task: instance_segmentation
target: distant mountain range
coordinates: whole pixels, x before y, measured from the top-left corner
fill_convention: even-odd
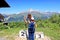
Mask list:
[[[24,16],[27,16],[28,13],[32,14],[35,20],[42,19],[46,19],[51,17],[53,13],[54,14],[59,14],[55,12],[42,12],[35,10],[28,10],[28,11],[17,13],[19,14],[13,14],[9,15],[3,14],[4,18],[5,16],[5,21],[11,22],[12,21],[16,22],[19,21],[23,21]]]

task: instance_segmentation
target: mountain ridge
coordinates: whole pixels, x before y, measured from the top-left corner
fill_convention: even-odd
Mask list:
[[[32,14],[35,19],[35,20],[42,19],[46,19],[51,17],[53,13],[54,14],[59,14],[56,12],[41,12],[38,10],[34,10],[30,9],[30,10],[22,12],[21,12],[17,14],[5,15],[5,19],[9,18],[7,19],[9,20],[5,20],[9,22],[10,21],[23,21],[24,16],[27,16],[29,13]]]

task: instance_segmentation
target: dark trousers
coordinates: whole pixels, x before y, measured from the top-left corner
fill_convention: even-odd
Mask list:
[[[35,28],[28,28],[28,36],[29,34],[28,40],[34,40],[34,36]]]

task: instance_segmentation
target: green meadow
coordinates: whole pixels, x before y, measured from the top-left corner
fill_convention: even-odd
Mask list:
[[[45,35],[49,37],[53,40],[60,40],[60,15],[52,15],[52,17],[44,20],[38,19],[40,20],[36,20],[37,27],[35,29],[37,30],[35,31],[44,32]],[[0,37],[6,37],[11,40],[14,40],[14,38],[17,34],[18,36],[19,31],[23,29],[24,30],[28,29],[27,28],[27,27],[24,22],[9,22],[8,25],[3,25],[3,23],[0,23]]]

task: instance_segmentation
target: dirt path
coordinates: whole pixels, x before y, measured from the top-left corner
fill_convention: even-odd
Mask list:
[[[22,38],[18,36],[18,33],[17,35],[13,35],[2,37],[0,37],[0,40],[27,40],[27,38],[22,37]],[[50,37],[49,37],[45,35],[44,34],[44,38],[35,38],[35,40],[51,40]],[[40,34],[42,32],[35,32],[35,34]]]
[[[44,36],[44,38],[35,38],[35,40],[51,40],[48,36]],[[27,38],[22,38],[18,36],[17,37],[16,35],[15,40],[27,40]],[[42,33],[40,32],[35,32],[38,33]]]
[[[6,38],[4,37],[0,37],[0,40],[6,40]]]
[[[40,38],[34,40],[51,40],[49,37],[45,36],[44,39]],[[15,40],[28,40],[25,38],[21,38],[17,36],[16,35]]]
[[[5,39],[9,40],[27,40],[27,38],[19,37],[17,34],[16,36],[12,36],[12,37],[7,36],[6,38],[4,37],[0,37],[0,40],[7,40]],[[35,38],[35,40],[52,40],[49,38],[51,37],[45,36],[44,35],[44,39],[42,38]],[[12,38],[13,38],[14,39],[12,39]]]

